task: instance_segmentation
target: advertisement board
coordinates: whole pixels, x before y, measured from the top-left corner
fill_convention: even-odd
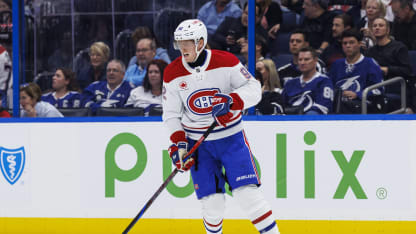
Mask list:
[[[416,176],[415,145],[416,126],[414,121],[287,121],[281,122],[263,121],[245,121],[245,129],[250,145],[258,164],[262,182],[262,192],[270,203],[277,218],[283,220],[416,220]],[[173,169],[166,150],[169,145],[167,133],[162,123],[156,122],[68,123],[34,123],[1,125],[0,154],[2,174],[0,178],[0,217],[123,218],[131,218],[143,206]],[[189,172],[179,174],[146,213],[143,218],[180,219],[200,218],[200,205],[195,196]],[[226,217],[232,219],[244,219],[245,215],[233,201],[231,193],[228,191]]]

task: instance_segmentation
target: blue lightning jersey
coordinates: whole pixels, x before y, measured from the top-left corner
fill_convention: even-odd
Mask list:
[[[285,106],[298,106],[303,105],[305,113],[309,111],[316,111],[322,114],[328,114],[332,110],[333,100],[333,86],[331,80],[327,76],[320,73],[316,72],[314,76],[308,81],[303,81],[303,75],[287,81],[284,86],[283,95],[285,102]]]
[[[70,91],[62,97],[61,98],[57,98],[56,96],[56,92],[50,92],[43,95],[42,94],[41,100],[49,103],[57,108],[80,108],[81,94],[75,91]]]
[[[116,88],[112,91],[108,86],[107,81],[96,81],[87,87],[82,94],[81,102],[83,107],[91,107],[93,111],[100,107],[123,107],[128,99],[131,91],[135,87],[131,83],[124,81]]]
[[[383,78],[382,72],[378,64],[372,58],[364,57],[362,54],[360,58],[356,63],[352,64],[348,64],[345,58],[336,60],[332,65],[330,70],[329,75],[333,83],[335,88],[339,88],[342,90],[347,90],[352,91],[356,93],[358,98],[361,99],[362,97],[362,92],[365,88],[374,84],[382,82]],[[378,89],[375,89],[370,92],[369,95],[379,95],[384,91],[383,87]]]

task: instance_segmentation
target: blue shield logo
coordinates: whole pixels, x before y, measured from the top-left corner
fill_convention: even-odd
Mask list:
[[[7,181],[12,185],[19,179],[23,171],[25,163],[25,152],[24,147],[21,147],[17,149],[5,149],[7,148],[0,147],[0,167],[3,174]]]

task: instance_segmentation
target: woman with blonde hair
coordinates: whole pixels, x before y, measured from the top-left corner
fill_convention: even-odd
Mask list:
[[[270,59],[265,59],[257,62],[256,65],[256,70],[258,74],[255,78],[259,79],[262,84],[262,98],[260,102],[256,106],[256,110],[257,114],[262,115],[275,115],[284,113],[283,104],[283,100],[281,95],[282,89],[279,77],[276,68],[275,63]]]
[[[78,72],[77,77],[80,88],[83,89],[93,82],[97,81],[101,81],[106,79],[106,67],[110,57],[110,47],[103,42],[94,42],[89,49],[89,54],[90,62],[83,68]]]
[[[41,101],[41,89],[37,84],[33,83],[28,83],[20,87],[20,96],[21,116],[24,117],[64,117],[54,106],[47,102]]]
[[[383,19],[386,15],[386,6],[383,2],[382,0],[367,0],[366,7],[365,6],[366,15],[361,21],[358,26],[358,27],[363,34],[363,38],[362,45],[363,49],[367,49],[371,47],[375,44],[375,38],[371,31],[371,27],[373,23],[376,18],[383,17]]]
[[[280,84],[280,80],[276,69],[275,63],[270,59],[265,59],[258,61],[256,64],[256,70],[257,70],[261,73],[263,80],[262,90],[263,92],[268,91],[278,91],[282,88]]]

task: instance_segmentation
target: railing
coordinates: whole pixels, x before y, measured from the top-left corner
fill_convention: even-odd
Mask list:
[[[377,84],[375,84],[364,89],[362,96],[362,114],[367,114],[367,107],[368,93],[372,90],[382,87],[394,84],[395,83],[400,82],[401,90],[400,94],[401,102],[401,108],[392,112],[388,113],[389,114],[398,114],[405,113],[406,109],[406,81],[401,77],[395,77]]]

